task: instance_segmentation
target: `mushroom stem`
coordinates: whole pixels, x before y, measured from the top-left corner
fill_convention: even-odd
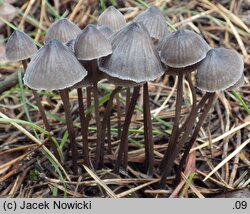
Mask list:
[[[152,125],[150,108],[149,104],[149,100],[148,83],[145,83],[143,86],[143,113],[144,131],[144,139],[145,149],[145,166],[147,170],[147,174],[150,176],[154,175],[153,174],[154,160],[154,153],[152,131]]]
[[[91,165],[89,157],[88,139],[88,130],[87,121],[85,116],[83,100],[83,95],[82,90],[83,89],[79,88],[77,90],[78,97],[79,111],[80,117],[81,131],[82,135],[83,151],[83,157],[84,163],[86,166],[91,167]]]
[[[87,109],[90,109],[91,105],[91,87],[87,86],[89,87],[86,87],[86,91],[87,105]],[[89,127],[89,123],[91,118],[91,114],[89,111],[88,114],[86,116],[86,123],[87,121],[86,126]]]
[[[122,166],[125,171],[127,167],[128,145],[128,135],[129,127],[137,101],[139,97],[140,93],[140,86],[135,86],[134,89],[128,108],[123,126],[123,128],[120,141],[120,145],[116,162],[115,171],[118,173],[120,169]]]
[[[189,119],[189,121],[185,131],[179,142],[176,146],[175,149],[171,154],[167,160],[164,166],[164,168],[162,172],[162,176],[159,184],[160,188],[163,188],[165,184],[166,179],[174,165],[174,161],[182,148],[191,132],[197,116],[200,110],[205,104],[211,95],[212,94],[206,93],[196,107],[194,112]]]
[[[63,89],[59,91],[63,104],[65,113],[65,118],[68,131],[69,136],[70,144],[72,155],[72,161],[73,171],[77,176],[78,172],[77,161],[78,157],[78,153],[76,144],[75,139],[75,135],[74,131],[73,122],[72,116],[70,111],[69,94],[68,89]]]
[[[115,95],[123,88],[121,87],[116,87],[112,92],[110,95],[108,102],[106,106],[105,113],[103,117],[101,129],[101,151],[100,156],[97,160],[97,167],[103,167],[104,163],[104,144],[105,140],[106,132],[107,127],[110,120],[111,111],[112,111],[113,102]]]
[[[97,169],[99,164],[101,152],[102,145],[101,144],[101,126],[99,110],[98,92],[98,88],[97,84],[98,82],[96,78],[94,78],[93,83],[94,104],[95,113],[96,125],[97,132],[96,143],[95,159],[94,164],[94,168]],[[93,60],[89,63],[91,63],[91,72],[92,72],[94,77],[97,77],[97,64],[96,60]]]
[[[117,136],[119,140],[121,136],[121,105],[120,100],[119,93],[117,93],[116,96],[117,111],[117,123],[118,131]]]
[[[36,102],[36,104],[41,115],[45,128],[48,132],[51,132],[51,126],[50,126],[46,115],[45,112],[44,108],[42,104],[39,96],[36,90],[32,89],[32,92]],[[63,161],[62,160],[60,156],[56,146],[52,140],[50,136],[50,144],[54,153],[56,157],[59,161]],[[22,63],[24,71],[25,72],[27,68],[27,60],[25,59],[26,60],[22,60]]]
[[[179,164],[178,171],[177,169],[176,177],[174,183],[174,185],[176,185],[180,182],[181,176],[181,172],[184,165],[186,161],[190,151],[195,142],[197,138],[202,125],[208,114],[210,109],[213,104],[215,99],[216,99],[216,94],[214,93],[210,93],[209,95],[208,102],[205,106],[203,112],[198,119],[199,119],[194,131],[190,140],[187,144],[187,147],[186,147],[183,155]]]
[[[159,169],[161,173],[162,173],[165,166],[171,155],[175,149],[176,143],[178,139],[179,129],[179,121],[181,112],[181,108],[183,96],[183,74],[179,74],[178,77],[177,94],[176,103],[175,114],[175,118],[171,135],[170,136],[168,146],[163,158],[160,164]]]

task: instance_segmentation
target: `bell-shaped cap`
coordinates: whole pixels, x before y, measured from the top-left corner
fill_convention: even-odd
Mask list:
[[[76,57],[80,60],[90,60],[97,59],[101,57],[106,56],[112,53],[112,48],[110,43],[105,37],[94,25],[90,24],[89,23],[82,31],[78,36],[76,39],[74,48],[75,50]]]
[[[230,49],[222,48],[215,48],[208,51],[206,58],[202,61],[198,68],[196,76],[197,83],[197,87],[202,90],[209,92],[213,92],[220,91],[227,89],[234,85],[239,81],[243,74],[244,64],[243,60],[239,54],[235,51]]]
[[[97,25],[97,29],[108,39],[114,32],[110,27],[103,25]]]
[[[189,30],[182,29],[166,35],[162,40],[160,43],[158,48],[161,59],[162,62],[166,65],[173,68],[183,68],[194,65],[199,62],[203,59],[205,58],[207,53],[210,48],[209,46],[203,38],[197,34]]]
[[[10,36],[6,45],[6,56],[8,60],[14,61],[18,61],[30,58],[32,56],[37,52],[37,48],[35,44],[34,44],[32,40],[28,35],[21,31],[17,30],[15,30]]]
[[[113,51],[112,55],[99,59],[99,69],[111,76],[116,77],[123,80],[129,80],[138,83],[155,80],[155,79],[163,74],[163,69],[158,54],[155,49],[153,45],[152,41],[146,28],[142,23],[133,22],[115,34],[110,38]]]
[[[99,26],[100,25],[105,25],[111,28],[112,30],[117,31],[119,30],[126,25],[126,21],[124,17],[121,12],[114,7],[113,6],[109,6],[99,17],[97,22]]]
[[[58,90],[67,88],[72,86],[83,79],[87,75],[87,71],[82,66],[77,59],[69,49],[59,41],[53,39],[42,47],[32,59],[27,68],[23,80],[24,80],[24,84],[33,89],[40,90]]]
[[[81,31],[81,29],[75,24],[69,20],[65,18],[63,18],[54,22],[49,28],[46,34],[45,39],[45,43],[49,42],[50,40],[55,39],[63,43],[65,43],[71,40],[76,38]]]
[[[149,33],[151,38],[153,38],[157,40],[159,40],[167,34],[169,33],[165,19],[158,8],[159,7],[153,6],[150,7],[150,8],[136,16],[133,21],[138,22],[142,22],[147,29]]]

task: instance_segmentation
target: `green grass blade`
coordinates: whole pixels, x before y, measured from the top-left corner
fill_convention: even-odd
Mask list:
[[[102,11],[104,11],[106,9],[105,0],[100,0],[100,3]]]
[[[249,116],[250,114],[250,110],[246,103],[245,102],[237,91],[234,90],[231,92],[234,97],[240,102],[244,109],[247,113]]]
[[[193,173],[189,176],[183,189],[182,192],[181,192],[179,197],[182,198],[183,198],[184,195],[190,186],[191,183],[193,179],[196,174],[195,172]]]

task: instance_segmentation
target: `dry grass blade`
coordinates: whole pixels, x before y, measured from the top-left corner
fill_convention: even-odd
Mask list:
[[[53,160],[62,171],[66,177],[69,181],[71,180],[64,168],[62,166],[56,158],[49,150],[48,148],[47,150],[47,147],[41,144],[43,143],[41,142],[36,138],[29,132],[21,126],[18,124],[14,122],[9,122],[14,126],[30,139],[38,145],[40,146],[42,145],[42,148]],[[6,116],[6,115],[1,112],[0,111],[0,115],[2,118],[9,119],[10,119],[10,118]]]
[[[118,198],[118,197],[105,183],[91,170],[87,167],[88,166],[83,165],[84,168],[93,179],[102,187],[103,187],[107,194],[112,198]]]
[[[219,169],[224,165],[238,153],[246,146],[250,143],[250,139],[247,140],[243,143],[229,155],[219,164],[205,177],[203,181],[205,181]]]
[[[159,179],[153,181],[151,181],[147,183],[140,185],[136,187],[123,192],[117,195],[118,198],[124,197],[128,195],[129,194],[134,193],[132,192],[138,191],[138,190],[150,185],[159,181]]]
[[[244,123],[232,129],[227,132],[226,132],[220,136],[212,140],[210,143],[208,142],[203,143],[203,144],[196,147],[192,149],[191,150],[190,152],[201,149],[217,142],[224,139],[226,137],[231,135],[232,134],[233,134],[241,129],[242,129],[250,125],[250,122],[245,122],[247,123]]]

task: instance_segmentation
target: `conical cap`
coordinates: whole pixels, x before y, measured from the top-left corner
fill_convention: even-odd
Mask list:
[[[6,45],[6,56],[8,60],[17,61],[18,61],[30,58],[32,56],[37,52],[37,48],[35,44],[34,44],[32,40],[28,35],[21,31],[17,30],[15,30],[10,36]]]
[[[49,28],[46,34],[45,39],[45,43],[49,42],[50,40],[55,39],[63,43],[65,43],[71,40],[76,38],[81,31],[81,29],[75,24],[69,20],[65,18],[63,18],[54,22]]]
[[[174,68],[182,68],[193,65],[199,62],[206,57],[206,55],[209,49],[209,47],[205,40],[202,37],[195,33],[189,30],[179,30],[177,31],[169,34],[164,37],[160,43],[158,49],[159,47],[159,52],[162,62],[168,66]]]
[[[99,16],[98,21],[98,25],[105,25],[111,28],[112,30],[117,31],[119,30],[126,25],[126,21],[124,17],[121,12],[114,7],[112,6],[110,6]]]
[[[112,48],[110,43],[105,37],[94,25],[90,24],[78,35],[76,39],[74,49],[75,49],[75,53],[78,59],[81,60],[91,60],[106,56],[112,53]]]
[[[165,36],[165,35],[169,33],[166,22],[165,18],[164,18],[159,9],[155,6],[151,6],[150,8],[136,16],[134,19],[135,22],[141,22],[144,24],[148,31],[151,37],[158,40]]]
[[[29,63],[23,79],[24,80],[24,84],[33,89],[42,90],[58,90],[67,88],[72,86],[83,79],[87,75],[87,71],[83,68],[79,62],[73,54],[67,47],[60,42],[56,40],[52,40],[44,45],[31,60],[31,62]]]
[[[158,54],[155,50],[150,37],[147,30],[143,24],[139,23],[133,22],[118,32],[110,38],[113,51],[112,55],[99,59],[99,68],[104,72],[113,77],[119,78],[123,80],[129,80],[138,83],[155,80],[155,79],[163,74],[163,69]]]
[[[232,86],[227,89],[230,90],[234,90],[239,88],[244,85],[245,81],[244,79],[244,75],[242,72],[242,75],[240,79]]]
[[[207,54],[206,58],[203,60],[198,68],[196,77],[197,83],[197,87],[202,90],[209,92],[221,91],[227,89],[235,84],[239,81],[243,74],[244,64],[243,60],[239,54],[235,51],[230,49],[222,48],[216,48],[210,50]]]

